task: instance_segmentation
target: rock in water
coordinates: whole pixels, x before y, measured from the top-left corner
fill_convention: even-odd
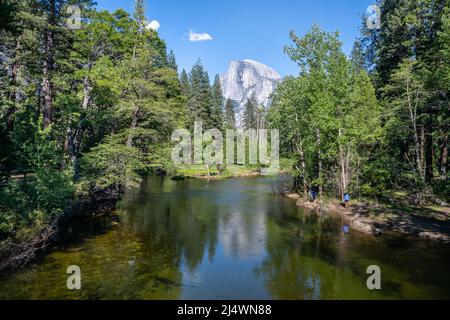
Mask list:
[[[248,99],[254,94],[255,94],[260,104],[267,108],[269,107],[272,101],[271,96],[277,86],[282,80],[280,75],[273,69],[261,63],[251,60],[244,60],[240,61],[232,61],[226,74],[221,77],[221,81],[222,91],[225,99],[230,99],[234,102],[236,111],[236,124],[240,129],[242,126],[244,110],[244,106]]]

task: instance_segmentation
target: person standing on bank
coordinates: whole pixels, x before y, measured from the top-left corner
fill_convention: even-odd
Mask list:
[[[345,193],[344,196],[344,206],[345,208],[349,208],[349,204],[351,199],[349,194],[347,193]]]

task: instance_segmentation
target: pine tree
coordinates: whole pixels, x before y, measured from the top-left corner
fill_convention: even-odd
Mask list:
[[[247,129],[257,129],[258,121],[257,122],[258,118],[259,102],[254,92],[252,95],[247,101],[244,106],[244,127]]]
[[[226,126],[227,129],[236,129],[236,123],[235,116],[234,107],[233,103],[231,99],[227,99],[225,106],[225,110]]]
[[[134,5],[134,18],[138,24],[138,25],[141,30],[145,28],[146,27],[146,23],[147,21],[145,13],[146,9],[146,5],[145,0],[135,0]]]
[[[366,64],[363,46],[360,39],[359,41],[359,39],[355,41],[351,54],[351,59],[353,66],[358,72],[361,71],[365,70]]]
[[[185,69],[183,69],[180,76],[180,80],[181,88],[183,96],[189,98],[191,90],[190,86],[190,82],[189,77]]]
[[[215,128],[216,123],[212,117],[213,114],[212,109],[213,102],[211,92],[210,82],[208,74],[205,70],[200,60],[193,66],[193,67],[190,73],[190,88],[191,90],[188,104],[191,115],[191,119],[194,121],[198,120],[202,120],[204,125],[204,129],[210,129]]]
[[[437,91],[441,92],[443,100],[450,101],[450,1],[447,1],[447,4],[442,16],[442,27],[438,34],[438,38],[439,50],[438,54],[440,57],[439,62],[438,71],[437,73],[435,68],[431,73],[436,75],[435,81],[432,81],[436,87]],[[450,123],[450,112],[449,108],[441,107],[439,114],[436,118],[439,119],[440,132],[437,136],[437,148],[439,155],[439,170],[441,178],[445,185],[445,181],[449,181],[450,177]],[[437,187],[438,190],[442,190],[442,194],[450,194],[450,187],[448,182],[444,188]]]
[[[223,116],[223,102],[224,100],[221,87],[221,83],[220,76],[216,74],[214,81],[214,83],[212,87],[212,112],[211,119],[217,129],[221,130],[223,126],[224,121]]]
[[[168,67],[178,72],[178,66],[176,62],[176,58],[174,53],[173,50],[171,50],[167,57],[167,63]]]
[[[391,1],[381,0],[377,2],[381,9],[382,23],[382,28],[377,31],[363,29],[363,41],[365,49],[365,55],[373,70],[373,78],[377,87],[378,95],[382,100],[385,116],[395,116],[395,107],[391,102],[400,100],[404,92],[400,90],[389,90],[394,81],[400,69],[404,69],[405,65],[413,61],[415,65],[410,76],[423,86],[422,98],[417,108],[417,126],[420,130],[419,139],[420,148],[423,152],[423,165],[425,172],[425,179],[428,186],[435,186],[435,175],[441,171],[440,179],[446,179],[442,172],[443,163],[448,163],[448,113],[448,108],[444,107],[448,104],[449,98],[448,81],[442,81],[445,77],[445,70],[448,70],[449,60],[442,54],[446,41],[442,42],[440,35],[445,29],[445,18],[450,2],[446,0],[428,0],[424,1],[404,0]],[[402,166],[406,159],[411,158],[411,150],[415,150],[417,141],[398,139],[396,132],[401,132],[405,126],[409,126],[408,118],[385,119],[385,121],[399,125],[397,129],[389,129],[387,137],[391,161],[400,165],[391,167],[393,176],[402,180],[405,187],[410,188],[411,184],[409,177],[418,175],[412,171],[411,166]],[[419,187],[428,193],[426,188]],[[442,189],[436,186],[436,190]]]

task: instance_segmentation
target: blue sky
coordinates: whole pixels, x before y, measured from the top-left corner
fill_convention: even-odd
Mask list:
[[[283,76],[298,74],[297,68],[283,52],[283,47],[289,43],[289,31],[294,30],[301,35],[307,32],[314,22],[327,31],[339,31],[344,45],[344,52],[349,53],[358,34],[361,23],[361,16],[375,0],[239,0],[147,0],[147,17],[149,21],[156,20],[160,25],[158,32],[166,42],[169,49],[174,49],[180,69],[184,68],[189,70],[199,57],[213,79],[214,74],[222,74],[226,71],[231,60],[252,59],[271,66]],[[120,8],[132,11],[134,0],[96,0],[100,9],[114,10]],[[191,31],[192,38],[205,38],[212,37],[212,40],[195,42],[189,41]]]

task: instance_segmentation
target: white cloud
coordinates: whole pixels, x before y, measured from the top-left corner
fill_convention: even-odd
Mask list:
[[[208,41],[213,40],[213,37],[207,33],[196,33],[191,30],[189,33],[189,41],[194,42]]]
[[[147,29],[151,30],[158,31],[159,27],[160,29],[160,25],[159,21],[155,20],[152,21],[147,25]]]

